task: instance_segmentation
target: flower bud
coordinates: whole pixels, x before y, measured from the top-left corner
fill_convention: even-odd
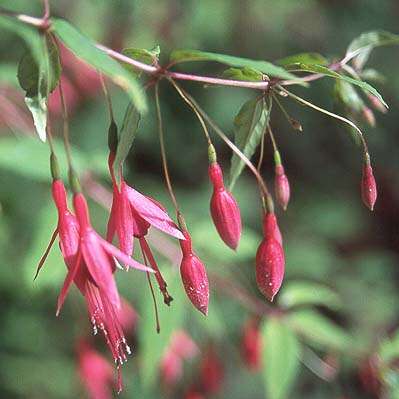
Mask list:
[[[281,207],[286,210],[290,197],[290,187],[288,179],[285,173],[284,168],[281,162],[280,156],[278,151],[275,151],[274,157],[275,159],[275,192],[276,198]]]
[[[263,231],[265,239],[273,238],[274,239],[282,246],[282,241],[283,243],[282,237],[277,221],[275,214],[273,212],[269,212],[264,215],[263,226]]]
[[[362,110],[362,115],[364,119],[371,127],[375,127],[376,123],[375,117],[373,112],[369,107],[365,106],[364,106]]]
[[[285,260],[283,248],[277,240],[273,238],[265,238],[259,247],[256,256],[256,280],[259,289],[266,298],[272,301],[279,290],[283,280],[285,267]]]
[[[187,295],[191,302],[199,311],[205,315],[208,313],[209,293],[209,285],[205,267],[199,258],[194,254],[192,249],[191,238],[187,231],[182,232],[186,240],[179,240],[182,251],[182,259],[180,267],[181,278]]]
[[[367,94],[368,99],[370,102],[373,108],[384,114],[387,113],[387,110],[383,103],[375,96],[374,95],[369,93],[370,94]]]
[[[372,211],[377,198],[377,191],[376,182],[373,174],[373,170],[371,166],[369,161],[366,161],[363,167],[363,173],[361,185],[361,189],[362,199],[365,205]]]
[[[209,176],[214,188],[213,194],[211,199],[210,206],[211,215],[216,228],[220,236],[227,246],[233,249],[237,249],[241,234],[241,220],[240,211],[237,203],[232,194],[225,189],[223,181],[223,176],[221,168],[217,163],[214,163],[209,166]]]
[[[259,329],[259,324],[258,320],[254,319],[250,319],[244,325],[241,343],[241,354],[244,362],[248,369],[252,371],[256,371],[260,369],[261,364],[262,346],[262,342],[261,335]]]

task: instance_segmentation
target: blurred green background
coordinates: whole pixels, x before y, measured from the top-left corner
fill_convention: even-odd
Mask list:
[[[322,380],[302,365],[291,398],[356,398],[379,397],[368,392],[359,375],[360,366],[378,350],[379,343],[395,331],[398,324],[399,284],[398,258],[399,252],[398,132],[399,80],[397,70],[399,55],[397,47],[376,49],[369,62],[385,76],[385,81],[376,85],[390,106],[388,115],[377,114],[377,127],[365,129],[379,187],[379,196],[373,214],[364,207],[360,198],[361,154],[344,126],[318,113],[288,101],[284,102],[291,115],[303,124],[303,133],[294,132],[279,112],[273,112],[271,120],[291,185],[292,199],[287,212],[277,211],[285,240],[286,262],[286,284],[293,281],[317,282],[332,288],[340,297],[340,307],[334,311],[321,306],[318,310],[353,337],[355,344],[344,350],[332,348],[329,342],[315,345],[314,350],[323,359],[333,359],[338,373],[329,381]],[[0,301],[0,398],[62,398],[85,397],[76,372],[75,341],[89,330],[83,302],[75,290],[69,297],[61,317],[55,318],[56,299],[65,274],[65,267],[55,247],[39,279],[32,283],[35,268],[56,224],[56,212],[51,201],[47,146],[34,139],[29,116],[24,108],[22,91],[13,87],[18,61],[24,50],[24,43],[7,32],[0,32],[0,64],[7,65],[0,77],[1,112],[0,117]],[[140,314],[136,332],[128,334],[135,354],[123,371],[126,387],[120,398],[159,398],[158,362],[173,329],[185,327],[202,350],[212,341],[223,361],[225,371],[221,389],[213,398],[265,398],[262,373],[248,373],[239,355],[241,328],[250,313],[214,283],[211,275],[217,274],[240,284],[252,295],[262,300],[254,280],[254,256],[261,237],[260,201],[253,176],[246,171],[234,189],[244,220],[243,238],[236,254],[228,250],[217,236],[209,215],[210,186],[207,175],[207,151],[200,125],[187,107],[166,83],[161,83],[161,97],[166,129],[166,142],[172,178],[198,253],[207,265],[211,284],[210,316],[205,319],[191,308],[182,291],[177,271],[163,255],[157,254],[175,299],[170,309],[165,309],[158,296],[162,322],[160,336],[155,335],[150,295],[143,275],[134,272],[117,276],[121,292]],[[127,47],[151,48],[158,44],[161,48],[161,62],[167,62],[169,52],[175,48],[194,48],[271,61],[300,52],[317,52],[333,58],[342,56],[349,42],[364,31],[380,29],[398,33],[399,3],[395,0],[240,0],[163,1],[149,0],[55,0],[51,2],[53,15],[65,17],[87,35],[117,50]],[[80,172],[110,189],[106,166],[108,117],[101,89],[95,86],[85,90],[71,80],[77,97],[71,103],[71,135]],[[153,98],[150,90],[150,112],[143,121],[128,162],[126,173],[128,182],[172,208],[163,183]],[[185,87],[230,135],[234,118],[243,102],[255,94],[246,89],[204,88],[195,83],[184,83]],[[334,109],[333,80],[323,79],[312,84],[310,88],[296,88],[295,92],[328,109]],[[183,378],[168,397],[178,398],[197,377],[200,355],[186,363]],[[0,6],[31,15],[42,15],[41,3],[30,0],[1,0]],[[128,99],[119,89],[110,85],[117,122],[121,124]],[[90,203],[94,224],[101,233],[105,231],[107,211],[93,199]],[[222,70],[218,64],[187,64],[186,69],[204,75],[219,74]],[[273,169],[271,145],[266,139],[265,161],[261,172],[272,185]],[[394,397],[398,378],[395,373],[387,375],[381,371],[380,376],[387,385],[387,397]],[[230,155],[229,149],[215,137],[221,163],[227,173]],[[55,135],[60,133],[60,120],[54,116]],[[96,338],[95,344],[102,348],[102,338]],[[6,99],[15,106],[6,108]]]

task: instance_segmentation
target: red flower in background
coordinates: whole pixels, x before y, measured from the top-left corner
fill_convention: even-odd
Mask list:
[[[113,367],[106,359],[91,347],[85,340],[81,340],[78,344],[77,348],[78,364],[78,370],[81,381],[85,388],[90,399],[112,399],[113,395],[112,396],[113,372]]]
[[[223,382],[224,376],[224,370],[223,365],[219,357],[215,351],[213,347],[209,347],[206,351],[202,360],[200,367],[200,375],[201,385],[203,393],[208,394],[215,394],[220,391]]]
[[[262,341],[261,334],[259,328],[259,319],[254,317],[246,321],[243,327],[241,342],[241,354],[244,362],[247,367],[252,371],[257,371],[261,368],[262,346]]]

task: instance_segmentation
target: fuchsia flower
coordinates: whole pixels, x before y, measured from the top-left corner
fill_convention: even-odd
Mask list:
[[[264,222],[263,226],[264,230],[264,238],[258,249],[256,256],[256,279],[258,287],[264,296],[271,301],[279,290],[283,280],[285,268],[285,260],[284,253],[281,242],[281,234],[278,228],[274,214],[269,217],[267,212],[264,218]]]
[[[377,188],[375,179],[373,174],[373,170],[371,166],[369,158],[368,157],[363,167],[363,172],[361,184],[361,189],[362,199],[365,205],[373,212],[374,207],[377,197]]]
[[[189,233],[185,230],[183,233],[186,240],[180,240],[180,244],[182,251],[182,259],[180,269],[181,276],[186,293],[192,303],[199,311],[205,315],[208,313],[209,295],[209,286],[208,279],[205,267],[199,258],[194,253],[192,247],[192,242]]]
[[[127,315],[121,303],[113,275],[115,269],[114,256],[129,266],[140,270],[153,272],[150,268],[140,264],[127,256],[99,236],[91,227],[86,200],[81,193],[74,194],[74,204],[77,217],[68,210],[65,186],[60,179],[54,179],[52,186],[53,197],[58,211],[58,223],[57,228],[46,251],[39,264],[37,274],[42,266],[52,244],[58,234],[60,241],[60,248],[67,267],[68,272],[59,296],[57,306],[57,316],[60,311],[72,282],[74,282],[85,298],[93,328],[95,333],[100,329],[103,333],[107,344],[110,349],[114,359],[118,366],[127,360],[126,354],[130,354],[130,349],[126,342],[121,325],[123,319],[127,320]],[[119,383],[121,390],[121,379]]]
[[[160,371],[162,381],[165,386],[173,386],[181,379],[183,372],[183,361],[192,358],[198,353],[198,348],[189,335],[183,330],[178,330],[173,333],[169,344],[161,360]]]
[[[209,167],[209,176],[213,186],[213,194],[211,199],[210,208],[212,218],[216,228],[221,238],[230,248],[235,249],[237,248],[241,234],[241,220],[240,211],[237,203],[232,194],[225,189],[222,170],[217,162],[213,162]]]
[[[249,370],[254,371],[259,370],[261,365],[262,347],[262,339],[261,334],[259,330],[259,320],[256,318],[251,318],[244,324],[241,342],[241,354],[245,364]]]
[[[224,376],[224,370],[223,365],[219,357],[212,346],[207,350],[202,360],[200,367],[201,378],[201,383],[202,391],[206,394],[216,394],[221,388],[223,382]]]
[[[113,368],[103,356],[93,349],[90,346],[86,341],[83,340],[78,343],[77,349],[79,373],[80,378],[87,391],[88,395],[90,399],[112,399],[113,396],[111,388],[113,379]]]
[[[115,155],[111,150],[109,157],[109,168],[112,179],[113,187],[113,199],[107,231],[107,239],[110,243],[115,235],[118,237],[119,249],[127,255],[131,256],[133,252],[133,244],[134,238],[138,238],[142,252],[154,271],[160,290],[164,297],[164,302],[168,305],[172,300],[167,290],[167,285],[161,274],[150,248],[145,238],[151,225],[152,226],[170,235],[179,239],[184,239],[184,236],[160,204],[153,199],[145,196],[127,185],[122,177],[119,190],[113,171],[113,166]]]

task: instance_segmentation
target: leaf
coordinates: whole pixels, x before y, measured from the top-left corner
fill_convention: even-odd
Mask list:
[[[314,64],[323,65],[327,65],[328,62],[326,58],[320,54],[316,53],[300,53],[295,55],[294,55],[283,58],[276,61],[277,64],[283,66],[290,65],[296,63]]]
[[[286,67],[290,70],[315,73],[319,74],[336,79],[340,79],[360,87],[362,89],[373,94],[388,108],[386,103],[378,91],[372,86],[366,82],[352,78],[348,76],[340,74],[332,70],[327,67],[321,65],[313,64],[296,63]]]
[[[304,281],[298,281],[286,283],[279,297],[279,304],[286,308],[290,308],[295,306],[312,305],[322,305],[330,308],[334,310],[338,309],[341,305],[340,297],[332,290],[330,288],[316,283]]]
[[[370,32],[364,33],[350,43],[347,50],[345,58],[347,59],[351,59],[356,69],[362,69],[369,57],[372,50],[376,47],[388,45],[392,45],[399,44],[399,36],[385,31],[372,31]]]
[[[229,68],[222,73],[222,77],[229,79],[247,81],[262,81],[264,75],[260,72],[252,68],[245,67],[243,68]]]
[[[131,101],[126,110],[118,142],[117,150],[114,165],[114,169],[117,176],[119,177],[120,169],[128,154],[132,145],[138,129],[141,116],[137,109]]]
[[[251,99],[244,104],[240,110],[234,121],[235,139],[235,144],[249,160],[253,155],[261,140],[261,138],[264,133],[269,120],[270,112],[270,108],[267,108],[264,100],[255,99]],[[244,167],[244,162],[234,152],[231,160],[230,179],[230,184],[229,189],[232,190],[236,182]]]
[[[170,61],[175,64],[183,62],[196,61],[213,61],[228,65],[235,67],[246,67],[254,69],[268,75],[284,79],[288,79],[297,80],[298,78],[284,69],[269,62],[260,60],[254,60],[222,54],[207,52],[196,50],[174,50],[170,56]]]
[[[49,159],[49,152],[47,146],[44,146],[35,138],[29,136],[9,137],[0,138],[0,168],[26,177],[30,179],[46,183],[50,180]],[[81,174],[89,169],[94,171],[101,176],[107,176],[108,172],[104,160],[105,152],[96,153],[92,151],[84,152],[79,148],[72,148],[74,156],[74,165],[78,173]],[[57,155],[63,177],[66,181],[67,162],[63,145],[62,140],[54,140],[55,152]]]
[[[363,99],[359,95],[351,83],[339,80],[336,82],[335,91],[339,100],[342,102],[345,107],[355,113],[361,113],[365,106]]]
[[[35,127],[38,135],[41,141],[46,142],[46,134],[47,114],[47,110],[46,99],[40,96],[36,96],[34,97],[25,97],[25,102],[30,111],[32,115]]]
[[[97,48],[92,40],[83,35],[74,27],[66,21],[61,19],[54,19],[52,24],[54,31],[61,41],[78,57],[82,59],[112,79],[117,84],[126,90],[139,112],[143,113],[147,111],[145,93],[132,75],[116,61]]]
[[[387,338],[381,342],[378,352],[379,358],[386,364],[388,364],[395,360],[399,358],[399,330],[396,330],[392,337]]]
[[[319,349],[338,350],[346,350],[351,344],[351,338],[343,329],[332,322],[324,316],[312,310],[300,310],[288,315],[288,321],[289,325],[304,337],[305,341]]]
[[[60,78],[61,72],[61,66],[57,47],[53,41],[47,38],[48,39],[42,40],[42,57],[39,64],[36,62],[31,52],[29,51],[24,54],[21,59],[18,66],[18,80],[21,87],[25,90],[28,97],[34,97],[38,95],[39,87],[41,96],[45,97],[55,89]]]
[[[18,80],[15,72],[17,69],[17,65],[12,63],[4,63],[0,65],[0,83],[2,84],[6,84],[17,88],[19,87],[18,82]]]
[[[150,50],[138,48],[127,48],[122,50],[122,54],[126,55],[126,56],[149,65],[153,65],[157,63],[159,58],[160,51],[160,47],[158,45]],[[142,71],[129,64],[123,63],[122,65],[133,74],[139,77]]]
[[[264,367],[263,371],[267,393],[267,397],[271,399],[282,399],[287,398],[290,391],[295,380],[299,364],[300,348],[299,342],[291,329],[280,319],[270,317],[265,323],[262,329],[263,357],[263,361]]]

